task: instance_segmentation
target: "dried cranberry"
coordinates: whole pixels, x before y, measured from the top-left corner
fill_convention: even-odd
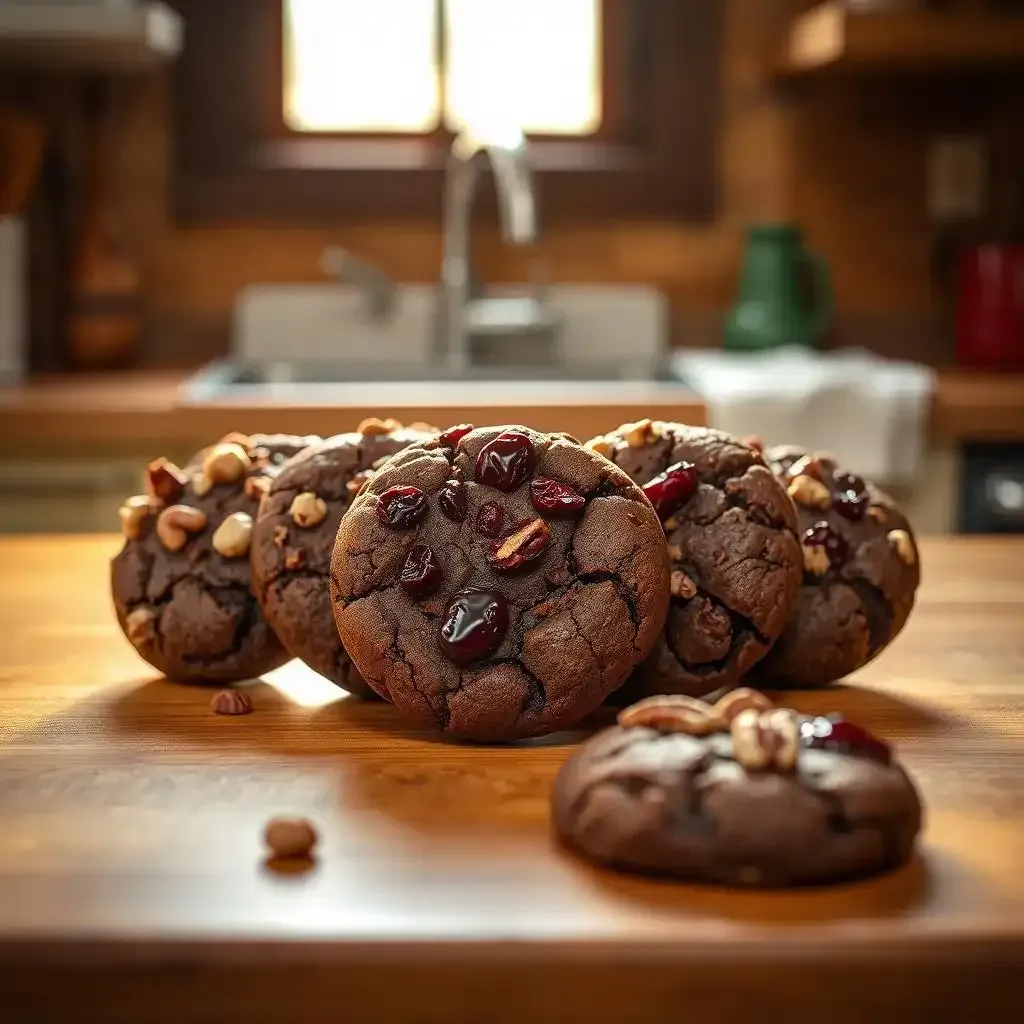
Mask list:
[[[379,497],[377,516],[382,524],[394,529],[409,529],[421,520],[427,511],[427,497],[423,491],[413,486],[394,486],[385,490]]]
[[[476,518],[476,531],[485,537],[496,538],[501,534],[504,516],[504,509],[497,502],[487,502],[479,508]]]
[[[451,427],[439,435],[439,440],[441,444],[454,448],[458,446],[462,439],[475,428],[472,424],[460,424]]]
[[[463,522],[467,514],[467,492],[465,483],[461,480],[451,479],[443,484],[438,493],[438,503],[441,510],[446,517],[455,522]]]
[[[848,473],[841,473],[834,477],[835,492],[833,498],[833,504],[837,512],[852,521],[859,521],[866,513],[870,500],[864,480],[858,476]]]
[[[400,574],[400,584],[408,594],[418,597],[427,595],[436,591],[443,581],[444,577],[443,567],[432,548],[423,544],[416,544],[410,549]]]
[[[833,568],[838,568],[845,562],[848,554],[848,545],[846,539],[832,526],[825,520],[816,523],[803,534],[803,545],[823,547]]]
[[[674,465],[644,485],[643,490],[663,522],[689,500],[696,488],[697,482],[696,470],[693,464],[686,462],[681,462]]]
[[[479,483],[507,492],[513,491],[529,477],[536,467],[536,454],[531,440],[525,434],[510,430],[502,433],[483,446],[477,457],[475,473]]]
[[[439,643],[443,653],[452,661],[461,664],[478,660],[496,651],[501,645],[507,632],[509,621],[509,610],[506,598],[501,593],[475,588],[469,588],[454,594],[445,608],[439,632]]]
[[[572,488],[549,478],[535,478],[530,484],[530,494],[531,502],[538,511],[553,516],[575,516],[582,510],[585,504],[585,498]]]
[[[547,548],[551,536],[550,529],[545,521],[540,518],[517,525],[508,536],[493,543],[488,554],[488,561],[496,568],[508,571],[513,571],[538,558]]]
[[[819,749],[831,750],[872,759],[888,765],[891,761],[891,750],[888,744],[874,736],[865,729],[846,720],[843,716],[837,714],[824,717],[816,717],[803,721],[801,725],[801,741],[804,746]]]

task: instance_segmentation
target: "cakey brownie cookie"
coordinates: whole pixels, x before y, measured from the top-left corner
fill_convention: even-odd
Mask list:
[[[789,446],[770,449],[765,457],[787,487],[797,509],[803,552],[803,583],[787,627],[769,655],[754,669],[759,683],[797,687],[819,686],[847,675],[871,660],[895,638],[909,617],[921,575],[917,549],[909,523],[888,496],[873,485],[841,469],[832,457]]]
[[[773,707],[763,694],[741,688],[712,705],[680,695],[649,698],[619,713],[619,724],[591,738],[563,767],[554,785],[553,813],[556,832],[566,844],[605,866],[727,885],[776,887],[833,882],[888,870],[908,860],[923,819],[919,795],[907,773],[893,759],[888,745],[840,716],[812,717]]]
[[[642,492],[620,471],[564,434],[541,434],[520,426],[473,429],[462,425],[395,455],[373,477],[341,521],[332,564],[331,591],[341,638],[367,683],[414,719],[462,739],[504,741],[557,730],[577,722],[616,688],[650,649],[663,624],[668,596],[668,558],[658,519]]]
[[[112,594],[119,623],[137,652],[157,669],[172,679],[223,682],[254,677],[284,663],[289,657],[261,615],[252,587],[249,553],[253,525],[262,495],[285,460],[320,438],[273,435],[230,435],[194,456],[184,471],[163,458],[150,463],[146,476],[146,494],[128,499],[119,512],[126,543],[111,565]]]
[[[586,443],[612,461],[642,487],[662,519],[671,559],[671,602],[663,636],[648,659],[614,700],[623,704],[648,694],[683,693],[698,697],[733,684],[760,659],[783,629],[800,585],[802,560],[793,505],[755,447],[721,431],[646,419]]]
[[[365,420],[355,433],[337,435],[305,450],[289,461],[271,484],[253,529],[252,564],[256,593],[271,628],[292,655],[303,660],[310,668],[351,692],[368,698],[377,695],[362,679],[343,648],[334,620],[328,584],[331,557],[340,519],[354,497],[367,482],[376,464],[412,444],[436,434],[437,430],[421,423],[405,430],[396,420]]]

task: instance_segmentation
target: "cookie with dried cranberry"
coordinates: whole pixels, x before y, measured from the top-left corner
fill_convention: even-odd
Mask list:
[[[680,695],[649,698],[620,712],[618,724],[586,741],[561,769],[553,789],[553,816],[556,833],[567,846],[606,867],[728,886],[783,887],[844,881],[893,869],[909,860],[923,821],[919,792],[886,743],[841,716],[813,717],[775,707],[757,691],[738,690],[713,705]]]
[[[331,558],[339,523],[349,504],[370,477],[376,464],[410,445],[436,435],[437,429],[402,428],[398,421],[373,419],[362,422],[357,432],[334,436],[301,452],[287,463],[271,484],[254,527],[252,550],[253,575],[257,596],[269,624],[289,652],[317,672],[352,693],[365,697],[377,696],[362,679],[342,646],[334,620],[328,584]]]
[[[253,589],[249,555],[253,525],[262,496],[283,464],[317,438],[282,435],[230,435],[200,452],[182,469],[161,458],[147,467],[144,494],[128,499],[119,511],[126,542],[111,565],[112,595],[119,623],[140,655],[161,673],[176,680],[221,683],[258,676],[283,664],[289,657],[261,614]]]
[[[332,562],[331,591],[342,641],[368,684],[415,720],[456,737],[477,741],[507,741],[569,727],[599,705],[649,652],[663,624],[668,598],[668,557],[658,518],[640,489],[620,470],[565,435],[539,433],[520,426],[480,428],[461,426],[402,451],[381,467],[342,519]]]
[[[664,634],[654,651],[614,701],[627,702],[649,694],[676,693],[700,696],[733,685],[759,661],[784,629],[801,581],[801,553],[793,504],[756,447],[718,430],[646,419],[586,443],[619,466],[642,487],[662,519],[671,560],[671,601]]]
[[[812,687],[829,683],[855,671],[879,654],[901,631],[911,613],[920,579],[920,562],[911,526],[891,498],[872,484],[844,470],[832,457],[785,445],[767,450],[766,457],[785,485],[797,509],[803,553],[803,583],[786,628],[768,656],[754,670],[759,683],[788,687]]]

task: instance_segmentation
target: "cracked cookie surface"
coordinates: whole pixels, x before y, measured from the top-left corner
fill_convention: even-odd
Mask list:
[[[665,535],[672,562],[672,595],[665,630],[651,654],[613,701],[619,705],[649,694],[676,693],[700,696],[734,684],[758,662],[783,630],[801,582],[801,556],[793,504],[756,449],[725,432],[668,422],[644,420],[587,443],[602,452],[640,485],[646,485],[679,463],[692,465],[691,493],[686,501],[662,509]]]
[[[778,887],[840,881],[888,870],[908,860],[921,827],[922,809],[914,784],[900,765],[827,749],[800,749],[795,771],[748,771],[736,760],[729,731],[697,736],[647,727],[618,725],[591,738],[563,765],[552,792],[554,829],[565,844],[601,864],[627,870],[724,885]]]
[[[911,527],[892,499],[874,485],[844,471],[831,457],[787,445],[767,450],[766,459],[793,495],[804,551],[803,583],[786,628],[771,651],[752,673],[759,684],[809,687],[823,685],[850,674],[878,655],[900,633],[911,612],[920,578],[920,563]]]
[[[402,429],[396,425],[390,430],[374,433],[353,433],[334,436],[297,454],[275,477],[261,506],[253,531],[252,566],[257,596],[269,624],[290,653],[339,686],[362,697],[376,697],[375,693],[363,680],[345,650],[335,626],[329,590],[330,563],[338,527],[344,513],[371,473],[374,464],[431,435],[420,430]]]
[[[111,564],[112,596],[119,623],[141,656],[161,673],[175,680],[220,683],[251,678],[284,664],[290,657],[263,617],[253,590],[247,531],[257,515],[261,495],[285,461],[319,438],[285,435],[229,435],[221,442],[197,453],[182,470],[162,468],[156,485],[165,497],[153,495],[133,529]],[[204,524],[185,531],[180,549],[172,551],[160,537],[160,516],[180,506]],[[204,471],[215,448],[227,451],[231,480],[212,482]],[[227,528],[238,525],[233,535]]]
[[[342,519],[332,563],[331,591],[341,638],[366,681],[409,716],[453,736],[476,741],[506,741],[567,728],[598,706],[648,653],[663,624],[668,596],[668,558],[658,518],[642,493],[625,474],[566,435],[542,434],[519,426],[453,430],[397,454],[379,470]]]

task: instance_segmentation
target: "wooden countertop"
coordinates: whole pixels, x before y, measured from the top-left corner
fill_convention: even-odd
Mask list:
[[[1016,988],[1024,947],[1024,540],[927,539],[921,544],[925,576],[918,610],[894,647],[843,687],[791,697],[802,711],[842,710],[893,741],[919,783],[929,811],[918,858],[897,873],[860,884],[793,893],[742,893],[630,878],[594,869],[556,848],[549,835],[547,798],[554,775],[584,731],[504,748],[458,746],[403,723],[391,706],[359,703],[294,663],[252,686],[253,715],[223,718],[209,711],[210,691],[155,679],[118,632],[107,598],[107,561],[119,544],[113,536],[0,538],[0,973],[4,1020],[82,1019],[131,1024],[177,1020],[312,1021],[539,1021],[796,1020],[812,1004],[828,1022],[1019,1020]],[[277,875],[263,863],[259,837],[265,819],[277,813],[309,815],[322,831],[320,858],[309,873]]]
[[[17,437],[26,445],[69,450],[84,447],[130,448],[197,447],[230,430],[256,432],[267,427],[284,432],[329,434],[354,429],[362,419],[385,412],[407,422],[418,420],[446,424],[485,416],[489,422],[526,422],[538,429],[564,430],[581,437],[592,436],[618,424],[646,416],[705,424],[706,408],[697,394],[685,402],[655,406],[624,403],[599,406],[578,402],[498,406],[474,404],[471,391],[461,406],[409,405],[382,410],[371,406],[289,406],[281,404],[181,406],[176,393],[186,375],[184,370],[44,378],[26,386],[0,390],[0,437]],[[986,438],[1024,440],[1024,374],[994,374],[941,370],[931,416],[931,435],[937,443]]]

